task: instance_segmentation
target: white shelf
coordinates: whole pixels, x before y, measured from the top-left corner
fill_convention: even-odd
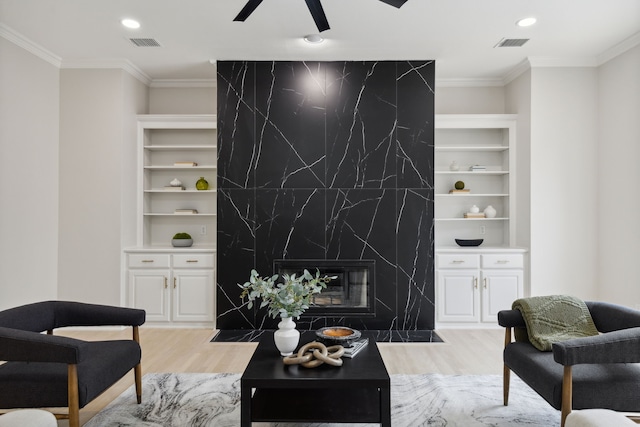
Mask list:
[[[451,221],[455,222],[464,221],[464,222],[469,221],[475,222],[476,221],[505,221],[509,220],[509,218],[503,217],[497,217],[493,218],[435,218],[434,221],[437,222],[451,222]]]
[[[189,151],[212,150],[216,150],[216,145],[187,145],[183,146],[177,145],[148,145],[144,146],[144,150],[157,151]]]
[[[169,191],[159,188],[155,189],[148,189],[143,191],[146,193],[154,193],[173,194],[177,194],[200,193],[215,193],[218,191],[214,189],[205,190],[189,189],[187,189],[179,191]]]
[[[146,170],[203,170],[217,170],[216,166],[212,165],[192,166],[184,166],[162,165],[153,165],[151,166],[144,166],[145,171]]]
[[[451,197],[455,198],[460,197],[509,197],[509,194],[505,193],[478,193],[458,194],[440,193],[436,193],[435,196],[438,197]]]
[[[499,152],[509,150],[509,146],[456,146],[453,145],[449,146],[434,146],[435,151],[452,152],[461,152],[478,151],[483,152],[481,151],[493,152],[491,151]]]
[[[214,217],[217,215],[213,213],[208,213],[186,214],[164,213],[145,213],[142,215],[147,216],[155,216],[176,217],[186,218],[193,217]]]
[[[435,175],[504,175],[509,174],[509,171],[501,170],[472,171],[464,170],[456,171],[452,171],[446,170],[448,171],[435,171]]]

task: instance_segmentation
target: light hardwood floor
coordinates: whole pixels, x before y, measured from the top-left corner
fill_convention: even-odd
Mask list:
[[[380,352],[390,374],[440,373],[445,374],[502,374],[502,352],[504,336],[503,329],[487,329],[460,330],[454,329],[437,331],[445,343],[379,343]],[[142,326],[140,330],[140,338],[143,351],[142,366],[143,374],[155,372],[181,372],[242,373],[256,347],[255,343],[210,343],[215,331],[207,329],[161,329]],[[133,373],[130,373],[100,396],[80,411],[81,424],[85,423],[100,410],[133,384]],[[88,340],[127,339],[131,338],[131,329],[125,330],[90,330],[56,331],[57,334]],[[59,426],[68,426],[67,421],[59,421]]]

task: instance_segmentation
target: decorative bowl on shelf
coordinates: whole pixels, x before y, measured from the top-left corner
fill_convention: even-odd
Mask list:
[[[462,247],[479,246],[482,244],[484,239],[455,239],[455,241],[458,245]]]
[[[352,328],[341,326],[333,326],[329,327],[324,327],[317,330],[316,335],[324,342],[333,345],[341,345],[347,347],[351,346],[351,343],[361,337],[361,332]]]

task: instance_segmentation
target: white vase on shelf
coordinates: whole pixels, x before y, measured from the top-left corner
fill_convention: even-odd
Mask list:
[[[459,170],[459,166],[457,162],[455,161],[456,160],[452,161],[449,167],[450,171],[457,171]]]
[[[488,205],[484,210],[485,217],[488,218],[495,218],[497,213],[496,209],[491,206],[493,205]]]
[[[479,213],[479,207],[477,205],[473,205],[470,209],[470,212],[473,213]]]
[[[293,354],[293,352],[298,346],[300,336],[300,332],[295,329],[296,325],[291,317],[282,317],[280,322],[278,324],[278,328],[274,333],[274,340],[277,348],[282,356],[288,356]]]

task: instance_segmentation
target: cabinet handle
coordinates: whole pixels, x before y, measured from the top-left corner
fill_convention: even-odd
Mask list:
[[[453,260],[452,263],[455,264],[461,264],[465,262],[464,260]]]
[[[152,263],[155,261],[152,259],[145,259],[140,261],[143,263]]]
[[[164,280],[164,288],[167,289],[168,287],[167,281],[168,281],[167,277],[165,275]]]
[[[173,288],[176,289],[177,285],[177,279],[175,276],[173,279]]]
[[[483,284],[484,289],[487,289],[487,278],[484,278],[483,280],[484,286]]]
[[[478,289],[478,278],[476,277],[474,277],[474,288],[477,289]]]
[[[499,264],[506,264],[510,262],[507,260],[497,260],[496,263]]]
[[[194,260],[190,259],[185,261],[188,263],[197,263],[198,261],[199,260]]]

